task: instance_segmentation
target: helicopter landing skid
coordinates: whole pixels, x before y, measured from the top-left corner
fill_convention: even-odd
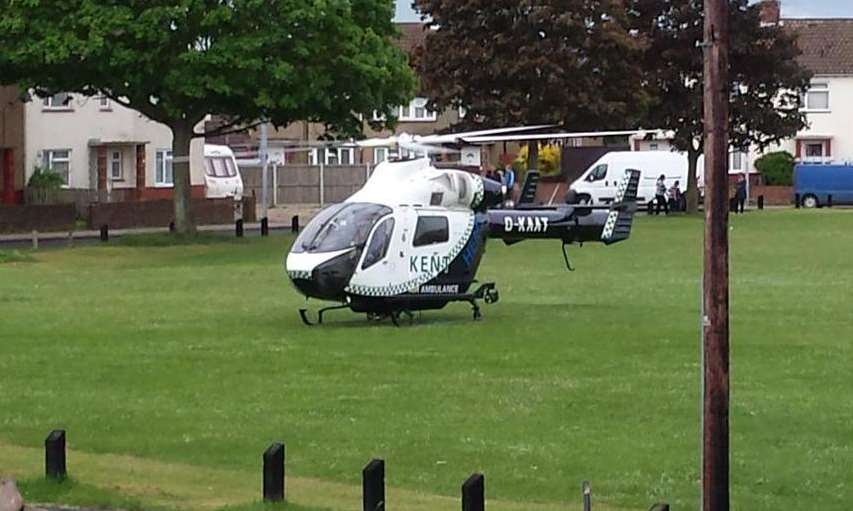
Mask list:
[[[324,313],[333,310],[338,310],[347,308],[351,307],[347,304],[341,304],[341,305],[326,307],[319,310],[317,314],[317,322],[312,322],[308,317],[308,309],[299,309],[299,313],[302,320],[305,325],[310,326],[314,326],[319,325],[323,323],[323,317]]]

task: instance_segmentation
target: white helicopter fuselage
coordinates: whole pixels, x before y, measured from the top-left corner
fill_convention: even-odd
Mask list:
[[[465,292],[458,283],[444,285],[433,283],[449,271],[452,263],[458,259],[470,263],[470,278],[461,282],[472,280],[478,262],[485,236],[484,229],[479,237],[472,236],[477,228],[476,208],[484,199],[484,180],[479,176],[460,170],[436,169],[425,159],[380,163],[364,187],[342,203],[329,207],[313,219],[296,241],[286,260],[286,269],[294,284],[306,295],[324,299],[345,300],[360,297],[372,298],[396,296],[406,293],[430,293]],[[469,253],[460,259],[467,246]],[[481,213],[480,224],[486,221]]]

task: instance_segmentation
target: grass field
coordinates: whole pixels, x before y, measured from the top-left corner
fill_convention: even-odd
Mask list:
[[[464,304],[424,314],[414,326],[369,325],[362,317],[340,313],[324,328],[304,328],[295,311],[305,303],[287,282],[280,265],[290,237],[235,242],[206,239],[204,244],[167,247],[154,238],[136,238],[131,244],[19,253],[0,265],[0,471],[17,474],[30,498],[137,507],[155,506],[181,509],[252,508],[260,492],[260,454],[273,439],[287,441],[290,509],[360,510],[360,469],[374,455],[386,458],[389,509],[454,510],[463,479],[476,470],[485,472],[489,510],[579,510],[581,480],[592,480],[596,510],[643,510],[656,501],[668,501],[677,509],[697,508],[700,439],[699,293],[702,227],[700,218],[640,218],[630,241],[610,247],[588,246],[573,252],[577,273],[565,271],[558,243],[489,244],[480,278],[498,281],[502,302],[484,308],[485,320],[473,323]],[[853,492],[853,211],[758,211],[732,219],[732,508],[752,511],[790,509],[850,509]],[[43,437],[56,426],[69,429],[69,470],[77,486],[56,488],[41,482]]]

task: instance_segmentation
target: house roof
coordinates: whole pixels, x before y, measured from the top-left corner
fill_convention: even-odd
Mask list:
[[[418,22],[398,22],[396,25],[400,33],[397,43],[407,54],[412,55],[416,49],[424,43],[426,37],[425,24]]]
[[[798,59],[800,63],[815,74],[820,75],[853,75],[853,19],[833,18],[829,19],[784,19],[784,27],[795,32],[799,35],[798,44],[803,53]]]

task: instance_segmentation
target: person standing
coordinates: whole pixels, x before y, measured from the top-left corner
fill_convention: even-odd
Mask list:
[[[515,173],[511,165],[507,164],[503,172],[503,185],[506,186],[506,196],[512,201],[515,182]]]
[[[747,184],[745,176],[741,173],[738,178],[735,197],[737,202],[737,206],[734,212],[738,213],[743,214],[745,209],[745,205],[747,197]]]
[[[669,210],[666,198],[666,191],[665,175],[661,174],[656,183],[656,207],[655,214],[659,216],[661,208],[662,206],[665,214],[668,216]]]

